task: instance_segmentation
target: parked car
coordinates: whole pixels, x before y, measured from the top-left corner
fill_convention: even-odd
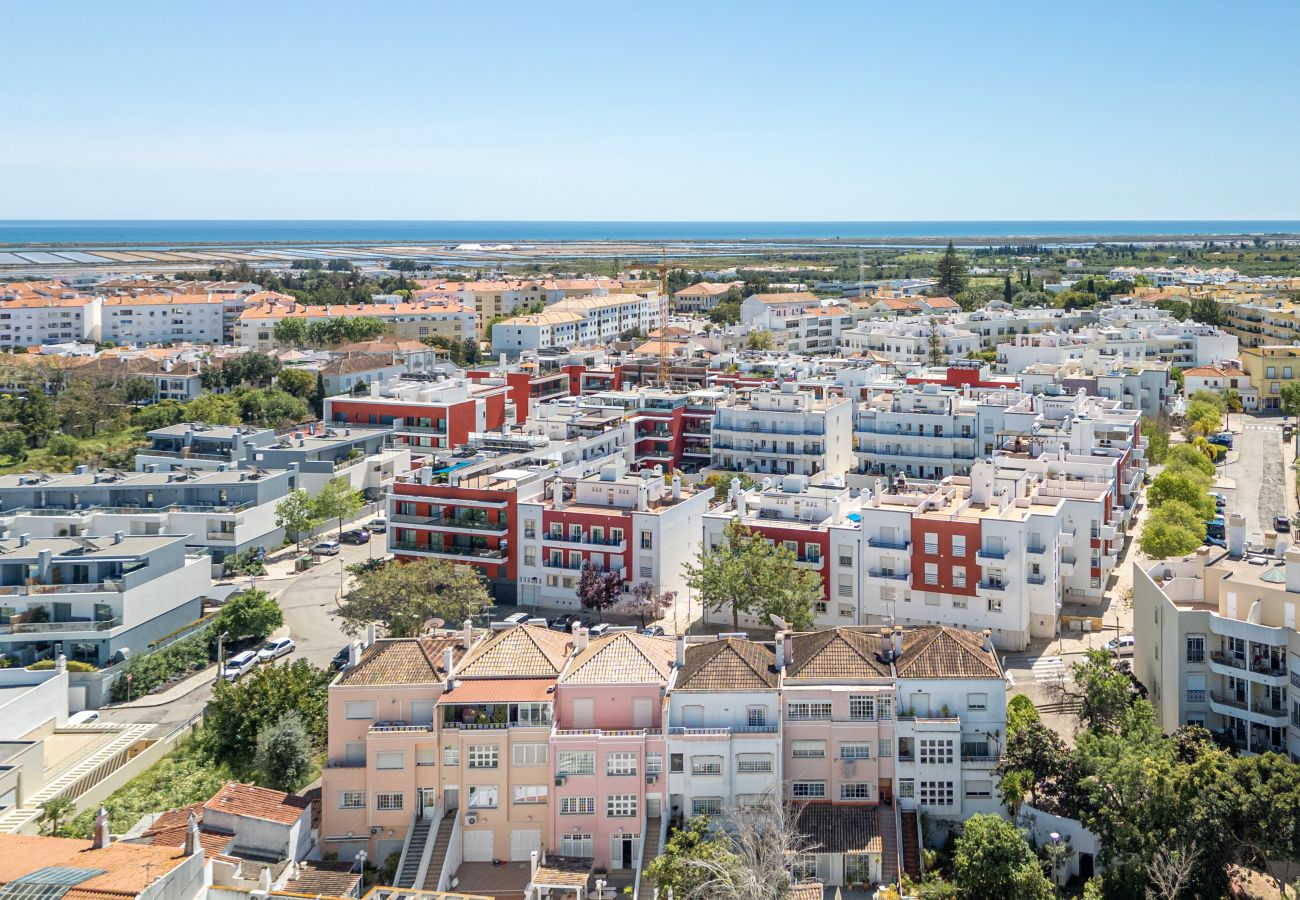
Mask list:
[[[1226,548],[1226,541],[1222,538],[1212,536],[1207,534],[1207,535],[1203,543],[1207,546],[1213,546],[1222,548]]]
[[[345,646],[337,652],[331,661],[330,668],[335,671],[341,671],[347,667],[351,656],[351,644]]]
[[[341,544],[337,541],[326,540],[313,545],[310,552],[314,555],[334,556],[339,554],[341,550]]]
[[[228,658],[223,669],[222,675],[225,680],[233,682],[243,675],[255,668],[259,661],[258,654],[252,650],[240,652]]]
[[[1281,533],[1289,533],[1291,530],[1291,523],[1287,516],[1279,515],[1274,517],[1273,525],[1274,531]]]
[[[516,626],[524,624],[529,621],[530,617],[528,613],[520,612],[504,617],[501,621],[511,626]]]
[[[363,528],[361,529],[354,529],[343,532],[340,536],[339,540],[344,543],[355,545],[363,545],[371,540],[371,533]]]
[[[386,517],[381,515],[373,519],[366,523],[364,528],[373,534],[378,534],[385,533],[387,528],[387,521]]]
[[[599,623],[589,628],[589,638],[596,638],[601,637],[607,634],[612,630],[612,626],[608,623]]]
[[[648,636],[663,636],[665,632],[664,628],[659,625],[649,625],[642,629],[641,634]]]
[[[1217,509],[1221,511],[1226,507],[1227,499],[1223,494],[1215,492],[1211,492],[1210,496],[1214,499]]]
[[[1103,647],[1109,652],[1115,655],[1133,655],[1134,649],[1135,639],[1133,635],[1122,635],[1107,642]]]
[[[550,622],[549,629],[558,631],[565,632],[570,631],[572,623],[577,617],[572,614],[562,614]]]
[[[267,641],[257,652],[258,659],[262,662],[270,661],[293,652],[296,648],[296,644],[292,638],[284,637]]]
[[[1207,438],[1208,442],[1229,449],[1233,449],[1233,436],[1231,432],[1221,432]]]

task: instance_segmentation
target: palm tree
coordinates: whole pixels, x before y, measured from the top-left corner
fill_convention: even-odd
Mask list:
[[[1226,448],[1208,441],[1207,437],[1202,434],[1199,434],[1191,440],[1192,446],[1213,462],[1217,462],[1219,456],[1226,452]]]
[[[1233,413],[1240,413],[1244,410],[1241,396],[1238,390],[1229,388],[1221,393],[1225,404],[1225,428],[1230,428],[1229,416]]]

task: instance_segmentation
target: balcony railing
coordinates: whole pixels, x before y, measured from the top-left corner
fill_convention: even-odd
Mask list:
[[[587,536],[578,536],[550,533],[543,535],[543,542],[593,546],[620,547],[624,544],[624,539],[598,538]]]
[[[115,617],[108,620],[93,621],[51,622],[15,622],[5,625],[0,625],[0,634],[47,634],[108,631],[114,628],[121,627],[123,623],[122,617]]]
[[[1241,658],[1218,651],[1212,651],[1210,655],[1211,661],[1220,665],[1271,677],[1282,677],[1287,675],[1287,671],[1284,665],[1274,665],[1263,662],[1252,662],[1248,665],[1246,660]],[[1291,676],[1293,683],[1297,683],[1295,672]]]
[[[0,586],[0,596],[27,596],[72,593],[120,593],[125,590],[124,582],[119,579],[107,579],[96,583],[84,584],[71,583],[67,584],[37,584]]]
[[[868,545],[873,548],[881,549],[906,550],[910,547],[910,540],[898,538],[891,539],[875,538],[868,538]]]
[[[450,547],[397,541],[389,545],[393,550],[399,552],[416,552],[492,560],[502,560],[506,558],[506,551],[499,549]]]
[[[910,573],[904,572],[897,572],[893,570],[873,569],[869,569],[868,573],[870,577],[874,577],[905,581],[910,577]]]
[[[977,585],[977,589],[981,590],[996,591],[1006,591],[1006,585],[1002,583],[981,580]]]
[[[1008,551],[1004,548],[979,548],[976,552],[977,560],[984,558],[1002,561],[1007,557]]]

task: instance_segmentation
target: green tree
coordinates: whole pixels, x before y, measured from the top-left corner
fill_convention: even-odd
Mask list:
[[[928,361],[930,366],[939,367],[944,364],[945,358],[943,340],[938,321],[936,317],[930,316],[927,342],[928,346]]]
[[[1224,324],[1225,319],[1219,303],[1211,297],[1198,297],[1192,299],[1189,305],[1189,317],[1196,322],[1217,326]]]
[[[123,399],[134,407],[151,402],[157,398],[157,384],[151,379],[140,376],[134,376],[126,379],[121,385],[120,389]]]
[[[133,415],[133,424],[147,431],[165,427],[176,424],[184,420],[185,408],[183,404],[173,399],[167,399],[136,410]]]
[[[1214,479],[1216,472],[1214,464],[1194,448],[1186,444],[1181,444],[1170,448],[1165,460],[1165,470],[1170,470],[1178,472],[1192,471],[1207,479]]]
[[[360,491],[355,490],[347,479],[339,478],[328,482],[321,490],[315,499],[315,509],[316,515],[320,521],[336,520],[341,535],[345,521],[355,515],[364,506],[364,498]]]
[[[472,567],[452,565],[442,560],[423,559],[410,562],[388,561],[377,566],[353,567],[356,583],[348,594],[341,613],[344,632],[357,635],[368,624],[376,621],[384,623],[391,637],[408,637],[420,634],[429,620],[438,619],[453,626],[482,614],[492,602],[477,572]]]
[[[331,673],[314,667],[303,658],[286,665],[260,666],[236,682],[218,681],[207,709],[207,727],[203,730],[206,747],[214,760],[228,765],[241,774],[249,774],[256,757],[257,739],[264,727],[279,721],[292,711],[299,716],[316,750],[322,749],[325,743],[327,720],[327,687],[332,678]]]
[[[185,404],[184,421],[199,422],[214,425],[242,425],[239,402],[231,395],[210,393],[201,395]]]
[[[944,253],[936,267],[937,284],[936,289],[940,295],[956,298],[959,293],[964,289],[967,281],[967,267],[961,256],[957,252],[951,239]]]
[[[1170,378],[1174,383],[1177,389],[1180,393],[1184,392],[1184,374],[1182,368],[1175,366],[1171,366],[1170,371]]]
[[[300,717],[296,712],[290,711],[281,719],[265,725],[257,735],[255,763],[261,785],[282,791],[293,792],[304,787],[312,772],[314,752],[311,739]]]
[[[976,814],[966,821],[955,843],[953,860],[954,880],[961,890],[962,897],[974,900],[1045,900],[1054,896],[1054,891],[1033,851],[1015,825],[996,815]]]
[[[1300,416],[1300,382],[1286,382],[1280,389],[1280,407],[1287,416],[1295,417]]]
[[[283,369],[276,379],[276,385],[283,391],[303,401],[309,402],[313,400],[316,387],[317,373],[301,369]]]
[[[21,463],[27,458],[29,445],[27,435],[19,428],[11,428],[0,433],[0,453],[10,458],[14,464]]]
[[[784,545],[777,547],[769,544],[737,520],[733,519],[728,522],[718,546],[701,546],[694,562],[686,565],[687,582],[700,596],[705,608],[714,611],[731,610],[734,629],[739,630],[739,614],[773,612],[795,616],[801,621],[806,621],[796,608],[802,603],[811,604],[822,596],[819,584],[815,596],[810,589],[816,574],[798,568],[793,555]]]
[[[75,801],[69,796],[58,796],[40,803],[40,816],[38,820],[38,827],[41,834],[47,836],[60,836],[69,822],[76,815]]]
[[[999,774],[1018,770],[1028,772],[1030,777],[1028,788],[1033,804],[1038,805],[1040,792],[1053,790],[1057,780],[1067,772],[1069,764],[1069,750],[1056,732],[1038,720],[1021,725],[1014,735],[1009,734],[1005,757],[999,768]]]
[[[16,412],[16,421],[31,440],[34,446],[40,446],[44,444],[56,426],[57,422],[53,402],[44,391],[43,383],[29,383]]]
[[[1025,726],[1041,721],[1038,711],[1028,696],[1021,694],[1016,694],[1007,702],[1007,734],[1009,738]]]
[[[273,329],[273,337],[276,344],[296,348],[304,347],[307,342],[307,324],[304,318],[296,317],[284,318],[276,323]]]
[[[1275,752],[1232,759],[1228,769],[1236,801],[1232,832],[1241,849],[1241,856],[1247,864],[1273,877],[1281,897],[1285,885],[1295,879],[1300,861],[1300,766]]]
[[[705,861],[729,862],[734,858],[722,833],[712,828],[710,819],[704,815],[691,819],[671,834],[661,851],[649,864],[646,870],[647,877],[657,886],[659,896],[666,896],[670,889],[675,897],[686,898],[694,896],[703,889],[708,879],[708,874],[700,864]]]
[[[1157,417],[1150,417],[1144,416],[1140,421],[1140,434],[1148,439],[1146,457],[1151,464],[1159,464],[1164,463],[1170,448],[1171,429],[1166,415],[1162,414]]]
[[[764,329],[757,329],[750,332],[746,339],[746,349],[757,351],[765,351],[773,349],[774,343],[772,333]]]
[[[217,628],[229,634],[232,640],[237,641],[243,638],[262,640],[283,624],[283,614],[276,600],[260,589],[250,589],[235,595],[223,606],[217,621]]]
[[[1196,510],[1181,501],[1171,500],[1150,512],[1145,522],[1139,541],[1140,551],[1153,559],[1162,559],[1190,554],[1204,543],[1206,532],[1205,521]]]
[[[98,383],[87,378],[77,378],[71,380],[55,400],[55,412],[59,419],[61,428],[66,432],[96,434],[100,428],[122,417],[126,405],[118,392],[107,385]]]
[[[81,450],[81,444],[76,438],[62,432],[58,432],[50,436],[46,444],[47,451],[53,456],[68,459],[78,455]]]
[[[310,534],[320,521],[315,501],[308,492],[302,489],[294,489],[276,504],[276,525],[285,529],[287,533],[292,535],[298,548],[301,549],[301,542],[304,534]]]
[[[1170,501],[1179,501],[1194,509],[1205,521],[1214,518],[1216,509],[1215,502],[1208,492],[1210,482],[1200,473],[1185,469],[1179,470],[1164,469],[1152,482],[1148,489],[1148,502],[1155,509]]]
[[[1117,733],[1124,723],[1128,710],[1137,696],[1132,680],[1128,674],[1116,668],[1109,653],[1103,650],[1090,650],[1084,659],[1071,664],[1073,689],[1082,703],[1078,716],[1095,733]]]

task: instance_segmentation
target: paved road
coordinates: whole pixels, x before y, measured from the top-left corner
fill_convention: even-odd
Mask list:
[[[1228,511],[1242,513],[1247,519],[1247,539],[1257,543],[1262,541],[1264,531],[1272,529],[1275,516],[1288,514],[1289,510],[1280,423],[1277,418],[1243,416],[1233,418],[1234,446],[1223,469],[1224,475],[1235,482],[1235,490],[1230,498]]]

